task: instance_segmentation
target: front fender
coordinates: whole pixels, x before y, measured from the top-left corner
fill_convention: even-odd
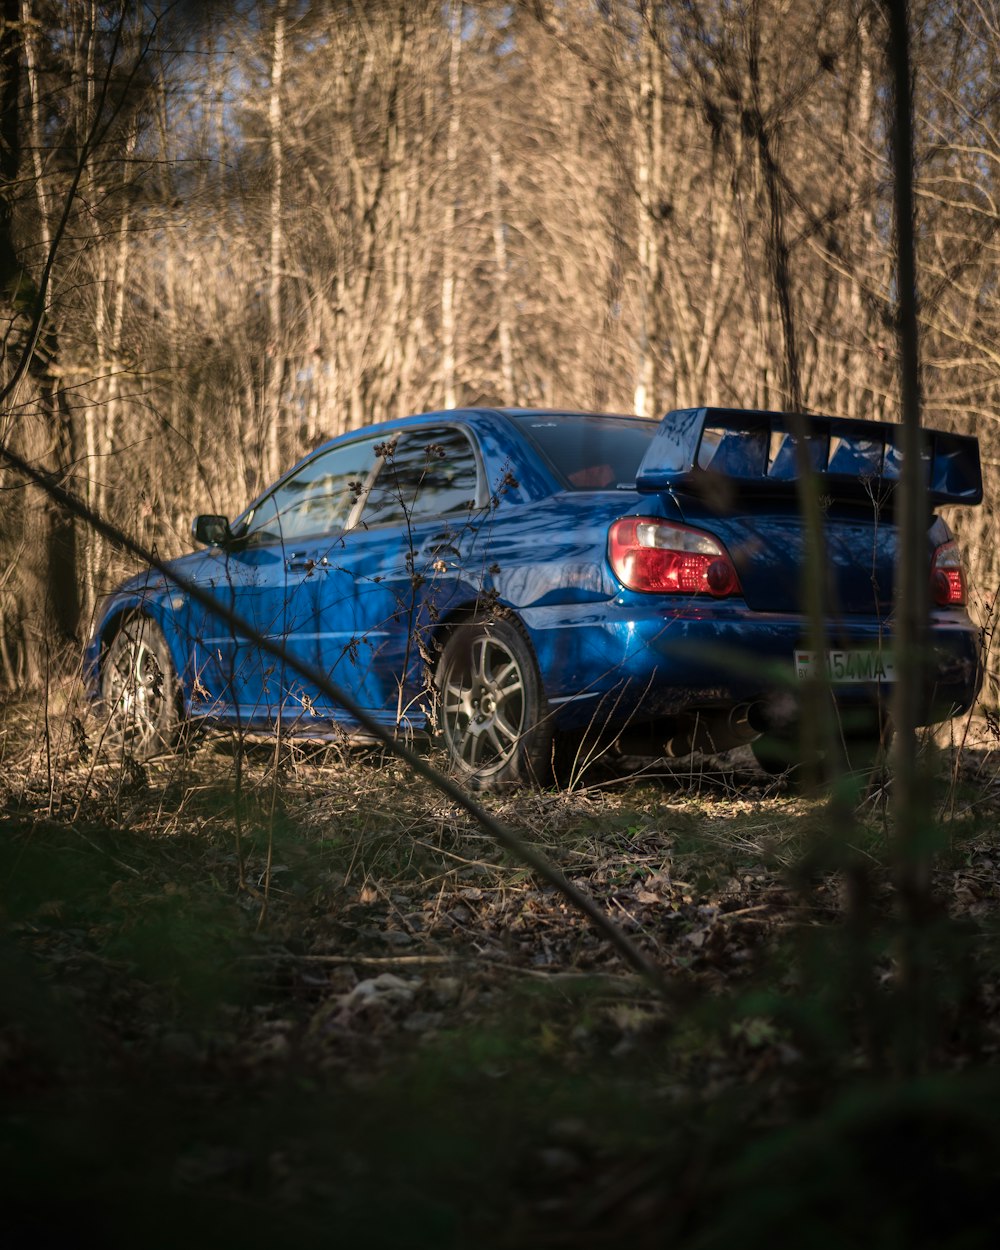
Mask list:
[[[181,683],[186,710],[190,703],[189,651],[184,648],[182,640],[186,633],[189,611],[187,596],[159,575],[137,585],[129,585],[111,594],[100,607],[83,656],[83,678],[88,697],[96,701],[100,695],[100,672],[102,655],[126,618],[145,615],[159,628],[166,642],[170,657]]]

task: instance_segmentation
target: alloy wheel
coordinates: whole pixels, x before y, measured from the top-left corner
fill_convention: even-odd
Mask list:
[[[444,670],[440,692],[442,727],[448,747],[455,761],[470,771],[498,772],[515,757],[526,726],[527,703],[524,674],[518,658],[503,640],[484,631],[473,636],[468,647],[454,653]]]
[[[165,744],[166,733],[172,721],[171,699],[172,695],[169,662],[161,653],[159,639],[151,636],[152,626],[138,630],[131,626],[121,630],[111,643],[105,660],[102,687],[112,733],[130,754],[142,759]]]

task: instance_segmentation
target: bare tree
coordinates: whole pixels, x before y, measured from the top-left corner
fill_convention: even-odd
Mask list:
[[[234,514],[267,479],[318,439],[389,415],[475,401],[663,411],[698,403],[807,408],[881,419],[895,412],[890,151],[883,109],[884,8],[869,1],[724,6],[709,0],[527,0],[513,5],[494,0],[353,0],[336,6],[293,0],[274,5],[219,2],[193,27],[147,46],[156,13],[130,5],[4,0],[0,233],[9,347],[37,331],[37,348],[4,417],[56,476],[76,475],[86,496],[171,554],[184,548],[193,493]],[[926,286],[921,310],[928,420],[978,425],[988,474],[996,473],[996,319],[1000,21],[993,3],[959,7],[926,0],[912,5],[917,248]],[[8,678],[37,678],[44,664],[43,625],[55,642],[76,632],[73,585],[86,608],[117,568],[97,540],[84,541],[12,498],[0,524],[0,662]],[[35,317],[41,264],[81,153],[86,156],[69,245],[51,273],[43,318]],[[991,510],[958,519],[984,593],[999,580]]]

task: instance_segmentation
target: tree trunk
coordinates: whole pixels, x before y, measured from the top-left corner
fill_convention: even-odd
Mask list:
[[[282,130],[282,86],[284,71],[287,0],[277,0],[274,17],[268,110],[271,181],[269,214],[268,325],[267,355],[265,365],[267,382],[262,415],[265,426],[264,436],[263,473],[265,480],[272,480],[281,468],[282,396],[285,378],[285,350],[282,303],[282,271],[284,252],[282,201],[284,154]]]
[[[456,367],[457,348],[455,300],[456,284],[456,247],[455,243],[456,201],[458,194],[458,149],[460,122],[460,80],[463,0],[452,0],[449,16],[450,28],[450,49],[448,73],[448,125],[445,163],[446,169],[441,296],[441,383],[443,407],[454,408],[457,404]]]
[[[42,293],[22,263],[15,233],[15,207],[18,194],[25,121],[22,96],[25,49],[19,0],[4,0],[0,53],[0,292],[9,320],[8,363],[11,373],[22,353],[31,353],[18,394],[4,394],[4,406],[11,408],[32,384],[35,393],[6,425],[34,463],[62,485],[68,485],[76,453],[73,413],[59,379],[59,340],[54,324],[46,319]],[[22,621],[23,675],[30,684],[38,684],[52,669],[51,653],[76,643],[79,623],[79,593],[76,568],[77,536],[74,520],[37,487],[24,488],[18,580],[22,583],[18,599]],[[30,332],[36,321],[40,328],[33,342]]]

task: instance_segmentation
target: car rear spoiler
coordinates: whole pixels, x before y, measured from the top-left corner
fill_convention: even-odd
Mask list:
[[[673,411],[665,415],[636,475],[636,488],[643,493],[701,488],[723,477],[742,492],[782,494],[794,492],[797,475],[795,425],[805,422],[810,460],[825,495],[835,498],[884,498],[899,481],[902,467],[901,426],[889,423],[815,415],[794,416],[788,413],[708,407]],[[978,440],[974,437],[927,429],[922,431],[929,501],[933,504],[979,504],[983,496]]]

